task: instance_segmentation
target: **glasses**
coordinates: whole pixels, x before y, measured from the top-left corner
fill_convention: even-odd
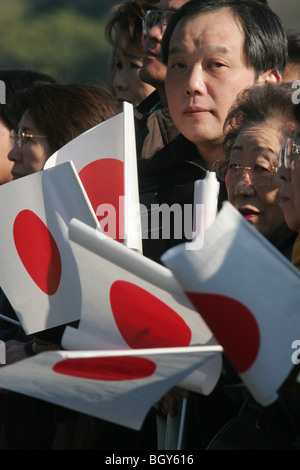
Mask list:
[[[224,165],[216,170],[218,177],[227,184],[232,184],[236,183],[238,179],[240,179],[245,172],[246,172],[253,186],[259,186],[268,185],[273,177],[274,174],[277,173],[278,169],[277,167],[265,167],[259,164],[255,164],[254,166],[244,166],[234,163],[230,163],[225,165]]]
[[[287,169],[291,167],[292,162],[296,159],[299,158],[300,150],[300,145],[295,144],[293,138],[288,138],[285,144],[282,145],[279,158],[279,166],[283,166]]]
[[[142,22],[143,34],[146,36],[151,28],[160,23],[161,27],[164,29],[166,28],[172,16],[175,12],[174,11],[166,10],[147,10],[143,18]]]
[[[35,138],[48,138],[45,136],[40,135],[36,135],[29,133],[26,132],[22,129],[18,129],[18,132],[14,131],[16,130],[11,130],[10,136],[12,143],[15,148],[16,144],[20,150],[24,144],[24,143],[28,142],[28,139]]]

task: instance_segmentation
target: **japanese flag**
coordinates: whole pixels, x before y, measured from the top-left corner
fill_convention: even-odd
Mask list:
[[[171,269],[184,290],[212,331],[240,376],[256,400],[263,405],[269,405],[277,399],[277,391],[287,377],[293,366],[292,357],[292,343],[299,336],[300,326],[299,306],[300,302],[300,275],[297,269],[235,210],[231,204],[226,202],[217,217],[215,222],[205,233],[205,242],[202,250],[192,252],[186,249],[184,244],[174,248],[165,253],[162,258],[163,263]]]
[[[79,329],[67,328],[62,339],[62,344],[65,349],[126,349],[184,347],[195,345],[207,345],[215,342],[211,332],[185,295],[171,272],[159,264],[129,249],[98,231],[77,220],[72,220],[70,226],[70,241],[77,264],[82,288],[82,313]],[[197,373],[196,390],[205,393],[210,393],[219,377],[221,366],[221,354],[213,359],[210,371],[204,370]]]
[[[72,160],[92,205],[101,227],[106,234],[112,238],[139,252],[142,252],[141,229],[137,172],[137,164],[133,108],[131,104],[124,102],[123,112],[105,121],[75,138],[60,149],[47,160],[44,168],[49,168],[64,162]]]
[[[77,217],[93,228],[99,224],[72,163],[68,162],[51,169],[42,171],[11,182],[0,187],[0,215],[2,222],[0,229],[1,242],[0,247],[0,284],[13,307],[26,333],[30,334],[80,319],[81,295],[80,280],[76,269],[76,263],[69,243],[68,226],[71,219]]]
[[[223,350],[220,346],[209,346],[189,348],[167,348],[161,349],[129,351],[61,351],[41,353],[35,356],[4,367],[0,368],[0,387],[27,395],[118,424],[134,429],[139,430],[147,413],[153,404],[159,400],[161,396],[184,377],[211,357]]]

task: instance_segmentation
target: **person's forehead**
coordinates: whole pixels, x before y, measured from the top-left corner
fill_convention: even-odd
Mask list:
[[[285,117],[281,116],[277,118],[267,119],[265,121],[257,123],[246,123],[240,130],[233,147],[237,147],[243,140],[251,141],[255,144],[259,144],[263,147],[267,142],[268,146],[271,142],[276,146],[283,136],[284,132]]]
[[[157,5],[157,9],[162,10],[177,10],[186,3],[191,0],[160,0],[158,4]]]
[[[23,114],[21,118],[19,123],[19,127],[31,128],[35,127],[35,123],[33,120],[29,110],[27,109]]]
[[[220,49],[219,44],[220,40],[222,42],[224,51],[226,49],[230,50],[232,47],[226,48],[226,42],[230,46],[236,46],[233,48],[242,47],[244,42],[244,32],[241,22],[229,8],[221,8],[216,10],[195,14],[191,16],[181,18],[175,27],[174,31],[170,40],[170,53],[171,55],[172,44],[184,42],[187,34],[188,37],[193,37],[195,42],[200,49],[204,38],[205,38],[206,47],[208,47],[207,41],[210,45],[210,48]]]
[[[131,60],[138,60],[142,59],[142,49],[139,50],[136,46],[136,45],[132,43],[132,41],[128,38],[129,39],[125,39],[121,42],[120,43],[115,52],[115,57],[117,61],[121,56],[127,58]]]

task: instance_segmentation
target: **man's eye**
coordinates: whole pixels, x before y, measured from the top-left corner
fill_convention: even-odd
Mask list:
[[[224,64],[220,62],[215,61],[210,63],[209,62],[208,67],[212,69],[216,69],[224,67]]]
[[[184,64],[180,62],[178,62],[174,63],[171,67],[173,69],[181,70],[185,68],[185,65]]]

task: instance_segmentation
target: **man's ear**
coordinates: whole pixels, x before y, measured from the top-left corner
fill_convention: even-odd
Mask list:
[[[282,81],[282,76],[279,71],[274,69],[271,69],[261,73],[258,78],[257,82],[260,83],[268,82],[271,83],[277,83]]]

